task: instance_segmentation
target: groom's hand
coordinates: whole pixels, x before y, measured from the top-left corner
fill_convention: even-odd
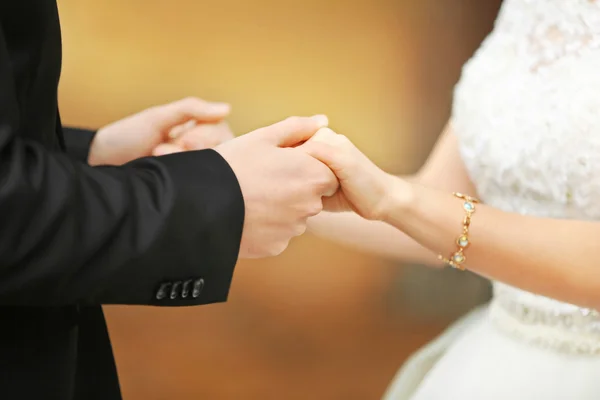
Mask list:
[[[141,157],[166,154],[174,152],[211,147],[233,137],[227,125],[223,120],[229,113],[229,105],[222,103],[213,103],[191,97],[167,104],[153,107],[113,123],[102,128],[97,132],[91,145],[88,161],[90,165],[120,165]]]
[[[298,148],[292,148],[312,137],[318,129],[327,125],[327,118],[323,116],[316,116],[311,118],[293,117],[267,127],[262,128],[222,144],[215,148],[230,165],[237,177],[244,197],[246,213],[240,251],[240,258],[254,258],[278,255],[286,248],[291,238],[305,233],[307,219],[319,213],[322,209],[322,197],[331,195],[337,191],[338,180],[328,167]]]

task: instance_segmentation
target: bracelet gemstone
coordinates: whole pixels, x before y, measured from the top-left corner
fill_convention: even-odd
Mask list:
[[[448,258],[439,255],[438,258],[451,267],[461,270],[465,269],[463,265],[466,261],[466,257],[464,254],[464,250],[470,245],[469,230],[472,216],[475,212],[475,204],[479,202],[479,200],[470,196],[459,193],[453,193],[452,195],[464,201],[462,207],[466,214],[462,222],[462,227],[463,227],[461,235],[457,237],[456,242],[458,249]]]

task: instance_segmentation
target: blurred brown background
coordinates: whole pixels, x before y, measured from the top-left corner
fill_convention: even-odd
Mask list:
[[[59,0],[63,27],[64,61],[60,98],[65,123],[96,127],[144,108],[190,95],[232,102],[231,126],[239,134],[291,115],[328,114],[333,128],[347,135],[377,163],[391,172],[408,173],[419,167],[448,117],[452,90],[464,62],[491,28],[500,1],[458,0],[251,1],[231,0]],[[238,263],[229,303],[188,309],[121,307],[106,308],[126,400],[208,399],[378,399],[407,355],[441,331],[453,318],[487,297],[487,283],[471,276],[444,271],[433,272],[417,266],[402,266],[304,235],[293,242],[288,251],[275,259]]]

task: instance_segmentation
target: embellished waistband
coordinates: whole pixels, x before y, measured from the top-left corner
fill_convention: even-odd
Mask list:
[[[552,309],[533,304],[528,304],[518,301],[508,296],[498,296],[493,299],[490,305],[489,313],[492,323],[502,331],[514,337],[543,347],[557,350],[562,352],[580,354],[600,355],[600,313],[596,310],[574,307],[567,309]]]

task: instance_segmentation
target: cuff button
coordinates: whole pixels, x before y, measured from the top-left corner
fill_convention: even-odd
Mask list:
[[[174,283],[171,289],[170,295],[170,299],[173,300],[177,298],[180,294],[181,286],[182,286],[182,282],[179,281]]]
[[[183,283],[182,293],[181,291],[181,297],[185,299],[186,298],[189,296],[190,292],[193,282],[192,280],[188,280]]]
[[[170,289],[171,287],[171,283],[162,283],[157,291],[155,296],[157,300],[161,300],[166,298],[167,297],[167,293]]]
[[[192,292],[192,297],[194,298],[198,298],[200,295],[204,286],[204,279],[198,279],[194,281],[194,284]]]

